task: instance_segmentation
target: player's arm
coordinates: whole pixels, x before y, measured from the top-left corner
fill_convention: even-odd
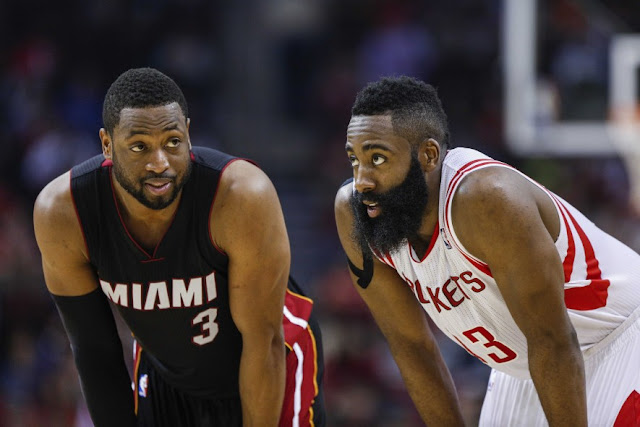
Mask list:
[[[547,419],[551,425],[582,426],[587,425],[585,382],[583,360],[576,334],[565,307],[563,290],[564,278],[562,264],[554,244],[559,228],[557,215],[552,200],[542,191],[516,172],[503,168],[488,168],[474,173],[465,178],[453,200],[452,211],[454,225],[461,242],[471,254],[487,263],[514,320],[527,339],[529,369]]]
[[[246,161],[235,161],[224,170],[221,180],[219,193],[214,204],[211,226],[214,242],[229,256],[229,285],[230,305],[232,317],[242,336],[243,346],[240,364],[239,382],[244,426],[277,426],[282,407],[285,384],[285,349],[282,323],[284,299],[290,266],[290,247],[281,207],[274,187],[268,177],[259,169]]]
[[[68,172],[53,181],[42,190],[35,203],[34,210],[34,230],[41,253],[43,270],[47,287],[55,302],[70,341],[84,396],[95,426],[133,426],[136,422],[130,381],[124,360],[122,348],[112,313],[104,296],[97,286],[97,279],[88,261],[88,256],[81,230],[71,197]]]
[[[392,354],[401,372],[404,382],[415,405],[425,423],[436,426],[452,426],[463,425],[463,419],[453,382],[427,321],[426,315],[409,287],[398,275],[395,270],[385,265],[373,257],[373,274],[366,288],[361,287],[367,282],[366,271],[360,276],[365,276],[365,280],[358,284],[359,278],[351,271],[351,277],[355,287],[369,308],[375,320],[386,339]],[[349,203],[352,186],[346,185],[339,190],[335,202],[335,214],[339,237],[347,257],[361,271],[364,267],[362,251],[352,239],[353,216]]]

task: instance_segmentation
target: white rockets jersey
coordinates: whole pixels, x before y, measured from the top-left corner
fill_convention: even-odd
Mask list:
[[[452,224],[451,203],[461,181],[466,175],[487,167],[502,167],[515,169],[469,148],[456,148],[448,152],[443,162],[439,199],[439,220],[426,254],[421,260],[407,242],[393,253],[385,255],[377,254],[381,261],[394,268],[412,289],[415,295],[434,322],[443,332],[473,355],[491,367],[519,378],[529,378],[526,339],[511,316],[487,264],[469,254],[458,239]],[[560,219],[560,232],[555,245],[563,264],[565,277],[565,302],[583,352],[601,340],[615,329],[640,306],[640,255],[601,230],[568,203],[527,177],[545,191],[554,202]]]

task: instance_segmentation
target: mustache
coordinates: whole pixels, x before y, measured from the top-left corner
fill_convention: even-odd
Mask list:
[[[161,173],[159,174],[151,172],[144,176],[144,177],[140,180],[145,181],[149,179],[164,179],[175,180],[177,176],[177,174],[166,173]]]
[[[354,202],[358,204],[363,206],[364,210],[367,207],[364,205],[364,201],[375,203],[377,203],[380,205],[386,204],[386,202],[394,195],[386,193],[375,193],[371,192],[361,193],[355,190],[353,193]]]

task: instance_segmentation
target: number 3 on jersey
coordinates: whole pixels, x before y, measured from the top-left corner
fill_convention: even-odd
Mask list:
[[[480,349],[479,345],[481,344],[488,350],[483,350],[484,353],[496,363],[504,363],[514,359],[518,356],[514,351],[504,344],[495,340],[495,337],[488,330],[481,326],[479,326],[463,332],[464,337],[473,344],[478,344],[473,347]],[[471,354],[486,364],[487,362],[475,352],[473,351],[456,336],[453,337]]]
[[[195,326],[199,324],[201,325],[202,334],[194,336],[192,340],[194,343],[201,346],[212,342],[215,338],[219,330],[219,327],[215,320],[217,316],[217,308],[210,308],[196,315],[192,321],[192,325]]]

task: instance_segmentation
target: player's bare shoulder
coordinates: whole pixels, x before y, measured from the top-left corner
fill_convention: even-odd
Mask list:
[[[362,261],[362,250],[356,242],[354,232],[354,215],[350,200],[353,196],[353,187],[350,182],[340,187],[335,198],[334,207],[335,219],[339,238],[346,254],[356,265],[361,265]]]
[[[464,176],[459,185],[452,200],[452,213],[454,224],[469,222],[476,222],[479,215],[489,218],[502,214],[505,209],[512,209],[527,203],[531,196],[532,184],[518,172],[510,168],[504,167],[487,167]]]
[[[70,179],[70,171],[50,182],[40,193],[36,200],[34,207],[34,228],[36,239],[42,255],[43,267],[47,286],[51,292],[60,295],[80,295],[91,291],[96,285],[95,279],[89,269],[89,256],[71,192]]]
[[[540,219],[539,202],[551,204],[545,209],[553,214],[554,208],[550,199],[543,191],[516,170],[506,167],[488,167],[469,174],[462,180],[453,198],[451,210],[452,221],[457,235],[461,242],[471,254],[486,261],[496,245],[503,245],[508,240],[531,228],[533,224],[543,223]],[[549,216],[549,224],[553,218]]]
[[[210,220],[212,237],[214,241],[220,248],[225,249],[225,243],[237,238],[240,233],[247,233],[262,225],[267,227],[275,225],[284,228],[284,220],[281,205],[275,188],[272,182],[265,172],[255,165],[245,160],[235,160],[224,169],[220,181]]]
[[[335,217],[339,227],[342,225],[351,225],[353,221],[353,211],[351,207],[351,198],[353,195],[353,188],[351,184],[348,183],[341,186],[337,191],[334,204]]]
[[[66,241],[80,230],[71,192],[70,185],[70,171],[58,177],[45,186],[36,199],[34,206],[34,213],[33,217],[35,234],[39,245],[60,239]]]
[[[518,173],[508,168],[502,167],[487,167],[467,174],[463,177],[459,185],[454,198],[454,203],[458,200],[464,203],[474,202],[485,198],[499,195],[510,191],[514,184],[520,184],[520,177]]]
[[[220,178],[219,193],[216,198],[216,202],[235,201],[239,201],[250,198],[268,198],[275,194],[275,189],[269,177],[257,166],[245,160],[238,159],[229,164],[224,170]]]

